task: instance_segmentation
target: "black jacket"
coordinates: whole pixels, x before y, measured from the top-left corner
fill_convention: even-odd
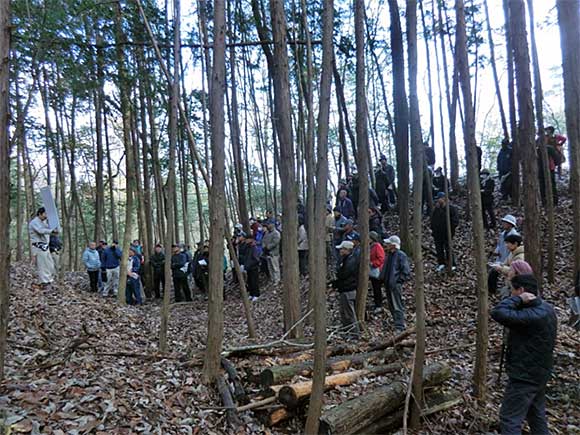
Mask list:
[[[507,373],[510,379],[536,384],[544,384],[548,379],[551,373],[553,365],[553,353],[557,332],[557,320],[553,306],[538,298],[525,305],[519,296],[512,296],[500,302],[491,312],[492,318],[509,329],[507,345],[506,365]]]
[[[335,286],[339,292],[347,292],[356,290],[358,286],[359,268],[360,260],[359,251],[353,250],[354,251],[347,256],[342,258],[339,265],[336,276]]]
[[[410,279],[410,268],[407,255],[401,250],[397,249],[394,253],[388,253],[385,257],[381,272],[379,279],[385,283],[385,287],[389,290],[394,290],[397,286],[402,284]]]
[[[379,167],[375,172],[375,182],[376,192],[381,200],[386,197],[386,191],[389,185],[394,184],[395,180],[395,172],[393,166],[387,165],[385,169]]]
[[[165,254],[162,252],[158,253],[154,253],[150,258],[150,262],[152,269],[153,267],[154,272],[158,273],[163,272],[165,261]]]
[[[480,179],[480,184],[482,204],[485,205],[489,205],[493,203],[493,194],[495,187],[495,183],[492,177],[488,175],[488,177]]]
[[[446,214],[446,207],[434,207],[433,212],[431,219],[431,228],[434,239],[438,240],[442,240],[447,238]],[[449,205],[450,213],[451,233],[453,238],[455,230],[459,222],[459,217],[458,212],[456,207],[452,205]]]
[[[181,252],[177,254],[173,254],[171,260],[171,267],[173,274],[173,278],[182,278],[187,276],[187,271],[184,272],[183,270],[188,262],[188,258],[184,252]]]
[[[377,213],[373,216],[369,216],[369,232],[374,231],[378,233],[381,237],[383,236],[382,219],[381,214]]]

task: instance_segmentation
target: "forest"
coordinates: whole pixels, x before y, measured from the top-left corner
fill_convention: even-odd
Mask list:
[[[0,381],[0,434],[495,434],[580,434],[580,0],[0,0]]]

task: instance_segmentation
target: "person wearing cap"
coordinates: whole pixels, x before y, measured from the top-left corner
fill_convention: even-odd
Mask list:
[[[387,163],[387,159],[385,155],[381,155],[379,162],[379,166],[375,172],[375,186],[377,195],[380,203],[381,209],[383,213],[395,206],[396,202],[395,172],[393,166]]]
[[[447,260],[451,254],[448,240],[446,207],[449,207],[451,231],[451,238],[453,239],[457,225],[459,224],[459,214],[456,207],[448,203],[445,193],[441,192],[437,195],[437,198],[431,218],[431,229],[435,244],[438,265],[436,271],[441,272],[446,268]],[[452,258],[453,267],[455,267],[455,259]]]
[[[341,241],[347,240],[352,241],[359,234],[355,231],[354,227],[354,223],[352,219],[348,219],[345,223],[343,228],[344,230],[342,234],[342,238]]]
[[[501,199],[505,201],[511,197],[512,193],[512,182],[511,178],[512,162],[512,157],[513,151],[508,138],[504,138],[501,144],[501,148],[497,156],[497,170],[500,181],[500,191],[502,196]]]
[[[149,261],[153,275],[153,293],[156,299],[160,299],[165,288],[165,254],[161,245],[156,243],[153,255],[152,254]]]
[[[122,255],[122,250],[118,246],[118,242],[115,240],[103,251],[103,261],[102,265],[106,268],[107,280],[102,292],[102,296],[116,296],[118,292],[120,268],[120,262]]]
[[[355,308],[356,294],[358,283],[360,257],[354,250],[354,244],[350,241],[344,240],[341,244],[336,246],[340,256],[340,260],[337,271],[336,278],[333,282],[333,287],[338,290],[339,310],[343,329],[348,329],[351,336],[358,338],[360,334]]]
[[[187,275],[189,268],[187,257],[181,248],[179,244],[173,244],[172,246],[173,254],[172,252],[171,262],[172,276],[175,295],[175,301],[177,302],[192,301]]]
[[[521,434],[524,420],[528,421],[531,435],[546,435],[550,433],[548,427],[546,415],[546,385],[551,375],[553,367],[553,355],[557,334],[557,318],[553,306],[542,300],[538,294],[538,284],[536,278],[530,274],[514,276],[511,280],[511,295],[491,310],[491,317],[509,330],[507,341],[506,368],[508,379],[500,411],[500,429],[502,434]]]
[[[491,229],[495,228],[496,222],[494,210],[493,194],[495,189],[495,183],[490,174],[490,170],[483,168],[480,174],[480,186],[482,209],[484,229]]]
[[[370,263],[370,269],[369,276],[373,290],[374,303],[375,307],[375,312],[379,312],[382,311],[382,302],[383,298],[382,293],[382,281],[379,279],[385,256],[385,252],[383,248],[381,235],[375,231],[369,231],[370,247],[370,255],[369,259]]]
[[[29,231],[31,246],[31,253],[35,260],[39,282],[42,287],[48,287],[53,282],[55,270],[54,263],[49,251],[50,234],[58,230],[54,228],[50,228],[46,211],[44,207],[37,209],[36,217],[29,222]]]
[[[137,251],[137,246],[131,245],[129,249],[129,255],[127,269],[127,280],[125,292],[126,301],[127,305],[140,305],[142,304],[140,280],[141,259]]]
[[[393,318],[393,321],[397,334],[405,330],[405,315],[404,304],[402,298],[402,285],[410,279],[410,268],[408,258],[404,252],[400,250],[400,238],[397,236],[392,236],[383,241],[386,247],[386,255],[379,280],[384,283],[390,312]]]
[[[280,285],[280,248],[281,236],[280,232],[276,229],[274,219],[267,222],[267,232],[262,239],[263,253],[265,255],[270,279],[274,285]]]
[[[496,247],[493,254],[497,257],[497,263],[501,264],[505,263],[510,253],[505,243],[505,238],[510,235],[517,235],[517,219],[512,215],[508,214],[501,219],[502,229],[500,233]],[[500,274],[495,268],[491,267],[488,272],[488,292],[495,293],[498,286],[498,281]]]
[[[353,203],[351,199],[347,196],[348,190],[344,189],[339,190],[336,205],[336,207],[343,216],[348,219],[353,219],[355,216],[355,211]]]

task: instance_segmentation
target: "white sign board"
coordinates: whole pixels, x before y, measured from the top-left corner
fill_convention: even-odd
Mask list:
[[[45,209],[47,214],[49,227],[52,229],[60,229],[60,223],[54,199],[51,192],[50,187],[45,187],[40,189],[40,195]]]

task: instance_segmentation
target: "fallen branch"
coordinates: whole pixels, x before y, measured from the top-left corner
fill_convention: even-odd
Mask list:
[[[244,404],[248,404],[249,400],[235,367],[230,361],[225,358],[221,358],[221,363],[228,375],[230,381],[234,387],[234,399],[239,403]]]
[[[224,375],[219,375],[216,380],[216,384],[223,403],[226,410],[226,418],[228,422],[232,428],[237,428],[242,424],[237,414],[235,405],[232,397],[231,392],[223,376]]]
[[[243,412],[245,411],[263,407],[264,406],[268,405],[277,401],[277,397],[276,396],[272,396],[261,400],[260,401],[252,402],[242,406],[238,407],[237,410],[239,412]]]

